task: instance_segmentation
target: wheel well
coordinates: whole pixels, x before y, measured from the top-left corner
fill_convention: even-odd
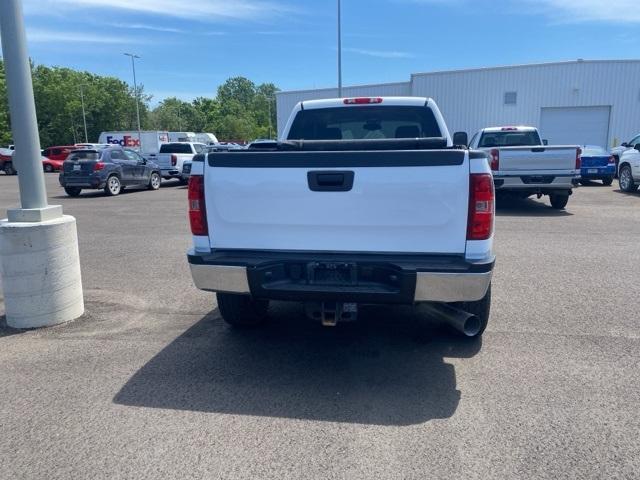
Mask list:
[[[629,166],[630,168],[630,166],[629,162],[626,161],[620,164],[619,165],[619,169],[620,169],[624,166]]]

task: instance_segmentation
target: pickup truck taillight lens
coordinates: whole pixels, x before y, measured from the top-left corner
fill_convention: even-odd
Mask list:
[[[498,171],[499,169],[499,150],[497,149],[492,149],[490,152],[490,167],[492,171]]]
[[[204,192],[204,177],[200,175],[189,177],[188,186],[189,217],[192,234],[200,236],[208,235],[208,228],[206,216]]]
[[[577,148],[576,150],[575,167],[576,171],[577,170],[581,169],[581,158],[582,150],[581,148]]]
[[[615,156],[611,155],[608,159],[608,164],[611,165],[615,165]]]
[[[480,174],[470,174],[470,181],[469,204],[468,218],[467,240],[485,240],[491,237],[493,232],[493,228],[495,209],[495,195],[492,175],[487,173]]]
[[[171,164],[172,166],[176,166],[177,164],[177,155],[173,154],[171,156]]]
[[[93,170],[95,171],[99,171],[104,169],[105,167],[105,163],[101,162],[98,162],[94,164]]]

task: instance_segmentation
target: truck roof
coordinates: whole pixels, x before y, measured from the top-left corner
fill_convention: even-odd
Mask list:
[[[522,125],[518,126],[507,126],[491,127],[483,128],[481,132],[490,133],[503,132],[507,131],[522,132],[526,132],[537,131],[536,127],[529,126],[525,126]]]
[[[337,107],[344,107],[360,105],[370,105],[375,104],[397,106],[423,106],[432,100],[427,97],[421,97],[381,96],[383,97],[375,96],[373,97],[367,96],[361,97],[351,97],[301,101],[302,109],[315,109]]]

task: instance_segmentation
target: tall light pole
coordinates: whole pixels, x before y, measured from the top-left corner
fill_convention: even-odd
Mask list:
[[[341,0],[337,0],[337,22],[338,44],[338,97],[342,98],[342,49],[341,26]]]
[[[63,214],[61,205],[48,205],[41,158],[38,128],[21,0],[1,0],[0,5],[0,30],[12,133],[15,145],[13,160],[17,169],[21,208],[8,209],[7,219],[0,220],[0,274],[4,291],[6,321],[9,326],[19,328],[31,328],[58,324],[78,318],[84,310],[76,225],[75,218]]]
[[[141,129],[140,120],[139,103],[139,99],[137,86],[135,66],[135,59],[141,58],[140,56],[130,53],[124,53],[124,55],[129,56],[131,59],[133,73],[134,87],[134,91],[136,103],[137,123],[138,137],[139,145],[141,148]]]
[[[88,143],[88,137],[87,130],[86,117],[84,99],[83,88],[85,85],[83,84],[79,84],[81,99],[82,110],[84,129],[85,139],[85,143]]]

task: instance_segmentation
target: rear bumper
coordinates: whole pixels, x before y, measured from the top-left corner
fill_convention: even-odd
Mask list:
[[[613,177],[615,174],[615,165],[607,165],[609,166],[589,167],[583,167],[581,170],[581,178],[589,178],[600,179],[609,177]]]
[[[79,178],[75,178],[72,176],[67,176],[60,174],[59,178],[59,182],[62,187],[80,187],[86,189],[102,189],[106,184],[106,180],[96,175],[92,175]]]
[[[494,183],[496,190],[520,190],[539,191],[543,194],[545,191],[560,190],[570,190],[577,186],[580,176],[577,170],[575,173],[565,174],[558,174],[550,172],[526,172],[510,174],[501,174],[497,172],[493,173],[494,179]]]
[[[491,281],[494,262],[494,257],[482,262],[468,262],[460,256],[405,254],[370,254],[286,252],[218,251],[205,254],[197,254],[190,250],[188,257],[193,280],[197,288],[208,291],[249,294],[257,298],[298,301],[334,301],[381,304],[387,303],[410,304],[417,302],[455,302],[480,300],[486,293]]]
[[[171,168],[167,169],[161,169],[161,176],[166,179],[167,178],[176,178],[181,177],[181,175],[180,171],[176,168]]]

